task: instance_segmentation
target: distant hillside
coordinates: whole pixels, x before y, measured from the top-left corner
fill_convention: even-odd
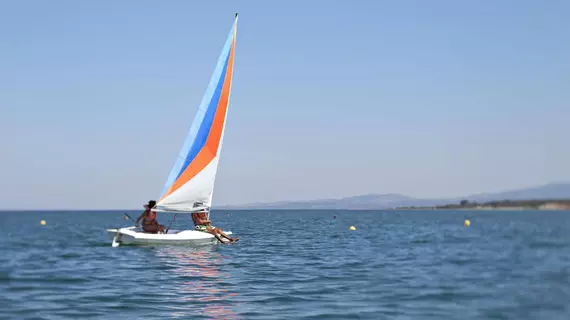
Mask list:
[[[542,186],[514,190],[496,193],[487,193],[472,195],[465,198],[471,201],[485,202],[499,200],[536,200],[559,199],[570,199],[570,183],[553,183]]]
[[[334,199],[327,199],[304,201],[287,201],[267,203],[257,203],[235,206],[230,206],[218,207],[221,209],[351,209],[355,210],[382,209],[386,209],[400,207],[415,207],[443,205],[453,203],[457,203],[464,199],[471,201],[484,202],[503,200],[535,200],[570,199],[570,183],[556,183],[532,188],[520,189],[496,193],[489,193],[477,194],[469,196],[446,199],[420,199],[398,194],[371,194]]]
[[[429,205],[434,200],[427,200],[417,199],[397,194],[388,194],[382,195],[370,194],[336,199],[327,199],[304,201],[276,202],[268,203],[256,203],[238,206],[224,207],[227,209],[232,208],[255,209],[366,209],[391,208],[406,205],[422,206]],[[440,203],[445,203],[445,201],[441,201]]]

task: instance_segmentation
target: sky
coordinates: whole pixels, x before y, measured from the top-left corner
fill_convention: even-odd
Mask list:
[[[0,209],[93,209],[140,208],[147,201],[158,197],[204,93],[237,11],[239,15],[232,95],[213,201],[214,205],[343,197],[371,193],[398,193],[421,198],[449,197],[570,181],[570,149],[568,145],[570,110],[570,1],[442,1],[184,1],[112,0],[92,1],[21,1],[0,1],[0,147]]]

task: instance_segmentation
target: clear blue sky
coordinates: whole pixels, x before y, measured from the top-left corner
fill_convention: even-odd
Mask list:
[[[213,204],[340,197],[368,193],[399,193],[419,197],[458,196],[570,180],[570,35],[570,2],[564,1],[222,1],[32,1],[0,1],[0,107],[2,118],[1,133],[0,208],[141,208],[142,202],[157,198],[203,94],[236,12],[240,13],[231,106]]]

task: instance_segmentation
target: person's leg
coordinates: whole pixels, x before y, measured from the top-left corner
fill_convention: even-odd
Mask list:
[[[157,233],[158,231],[157,225],[153,224],[144,224],[143,227],[143,231],[149,233]]]
[[[232,238],[230,237],[226,234],[219,228],[214,228],[215,233],[216,232],[223,237],[231,241],[231,242],[235,242],[239,240],[239,238]]]
[[[218,239],[218,241],[224,244],[226,244],[227,243],[223,241],[219,235],[215,230],[215,228],[212,228],[208,226],[206,228],[207,232],[213,235]]]
[[[220,243],[225,244],[227,243],[223,241],[220,236],[214,233],[212,233]]]

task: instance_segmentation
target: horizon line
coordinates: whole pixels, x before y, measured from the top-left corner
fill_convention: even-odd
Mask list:
[[[265,202],[253,202],[237,204],[222,204],[211,207],[211,210],[265,210],[273,208],[248,208],[245,206],[273,205],[282,204],[295,204],[319,201],[341,200],[344,199],[365,196],[388,196],[393,195],[406,197],[415,200],[432,201],[439,200],[448,201],[461,199],[468,200],[467,198],[475,196],[482,196],[533,189],[554,185],[570,185],[570,182],[551,182],[543,184],[526,187],[522,187],[493,192],[483,192],[475,193],[465,196],[454,196],[435,198],[426,198],[410,196],[399,193],[366,193],[355,195],[333,198],[321,198],[306,200],[284,200]],[[104,211],[144,211],[144,209],[115,209],[111,208],[107,209],[64,208],[47,208],[43,209],[23,208],[0,208],[0,212],[4,212],[9,211],[18,212],[41,211],[45,212],[58,211],[87,211],[91,212]],[[567,200],[554,198],[544,199],[535,199],[529,198],[525,200]],[[341,208],[336,209],[327,209],[330,210],[357,210],[359,209]],[[363,209],[366,210],[385,210],[383,209]],[[286,210],[295,210],[293,209],[283,209]],[[309,211],[311,208],[307,208]]]

